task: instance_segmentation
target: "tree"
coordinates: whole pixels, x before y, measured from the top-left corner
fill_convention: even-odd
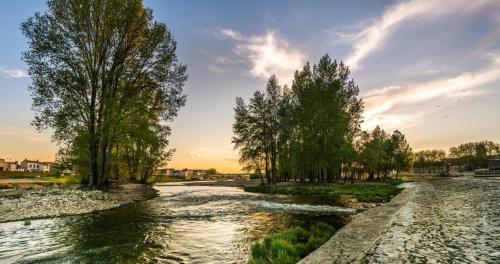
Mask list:
[[[320,60],[318,64],[313,66],[312,71],[308,63],[301,71],[295,73],[295,78],[292,86],[295,129],[297,133],[297,141],[301,143],[300,156],[304,166],[301,173],[309,175],[310,181],[316,180],[324,182],[340,177],[342,164],[349,159],[354,139],[360,129],[361,114],[363,110],[362,100],[358,98],[359,90],[353,80],[349,80],[349,69],[341,62],[332,61],[329,56],[325,55]]]
[[[207,170],[207,174],[209,175],[213,175],[218,174],[217,170],[215,168],[211,168]]]
[[[393,132],[388,141],[390,156],[391,168],[396,170],[396,179],[397,179],[401,171],[409,169],[411,166],[413,157],[411,148],[408,143],[404,135],[399,131],[397,130]]]
[[[477,168],[483,168],[487,167],[489,158],[500,153],[500,145],[490,141],[482,141],[478,142],[470,142],[462,144],[457,147],[450,148],[450,157],[454,159],[454,162],[463,167],[467,169],[473,170]]]
[[[48,4],[48,11],[44,14],[37,13],[22,24],[22,30],[29,41],[29,50],[22,55],[29,67],[29,73],[33,81],[30,87],[33,99],[33,108],[37,114],[33,123],[38,129],[53,128],[55,140],[72,150],[87,163],[88,168],[81,182],[95,188],[106,188],[114,152],[121,136],[123,125],[131,117],[143,111],[155,113],[159,118],[152,121],[169,121],[176,116],[178,109],[185,104],[186,99],[181,90],[187,78],[185,66],[179,63],[175,54],[176,43],[165,24],[153,21],[152,11],[144,7],[141,0],[112,0],[106,1],[84,0],[80,1],[64,0],[50,0]]]
[[[248,171],[256,170],[265,172],[267,184],[274,184],[278,181],[284,181],[292,178],[302,181],[308,176],[310,182],[326,182],[341,177],[343,163],[352,163],[354,150],[353,144],[355,136],[360,130],[361,115],[363,108],[362,101],[358,98],[359,90],[353,80],[349,80],[349,70],[342,62],[339,64],[326,55],[311,69],[308,62],[301,71],[297,71],[291,90],[286,86],[281,86],[274,75],[269,79],[264,92],[256,91],[247,106],[242,98],[236,98],[234,133],[233,142],[240,153],[240,161]]]
[[[278,81],[273,74],[267,83],[265,93],[256,91],[250,100],[250,104],[247,106],[242,98],[236,98],[235,117],[235,122],[233,126],[234,137],[232,141],[235,145],[235,149],[239,149],[240,153],[240,161],[244,166],[244,170],[249,171],[255,171],[259,172],[264,169],[268,184],[272,184],[276,183],[278,167],[277,169],[278,142],[280,131],[279,118],[278,114],[280,113],[282,88],[278,83]],[[260,173],[261,179],[264,179]]]

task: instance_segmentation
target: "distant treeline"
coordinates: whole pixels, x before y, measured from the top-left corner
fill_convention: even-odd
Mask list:
[[[451,147],[447,154],[444,150],[427,150],[416,152],[414,160],[414,167],[440,167],[448,165],[459,166],[461,170],[469,171],[481,168],[487,168],[490,160],[500,155],[500,144],[489,141],[481,141],[477,142],[471,142],[462,144],[456,147]]]
[[[366,175],[370,178],[381,177],[386,179],[391,171],[399,172],[409,168],[411,164],[411,149],[402,133],[398,131],[389,134],[379,127],[370,132],[360,130],[363,108],[363,103],[359,95],[359,88],[349,76],[349,68],[341,62],[332,61],[326,54],[317,64],[311,67],[308,62],[301,70],[296,72],[291,87],[279,85],[277,78],[273,76],[269,79],[264,92],[256,90],[248,104],[241,98],[236,98],[233,144],[240,153],[240,161],[246,171],[253,171],[269,184],[290,180],[316,182],[329,182],[340,179],[343,175],[352,179]]]

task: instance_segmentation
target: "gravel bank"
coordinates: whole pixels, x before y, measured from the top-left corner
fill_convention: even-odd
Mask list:
[[[55,217],[59,216],[80,214],[87,213],[115,208],[133,202],[146,200],[155,197],[157,193],[156,189],[140,184],[125,184],[106,192],[91,190],[84,190],[65,188],[44,188],[32,190],[0,190],[0,222],[5,222],[22,220],[27,219]]]
[[[414,194],[415,190],[409,189],[405,189],[388,203],[361,213],[357,215],[353,221],[339,230],[333,237],[319,248],[303,259],[298,263],[303,264],[345,263],[357,263],[361,262],[368,252],[376,245],[379,238],[386,233],[389,227],[391,226],[397,211],[401,209]]]

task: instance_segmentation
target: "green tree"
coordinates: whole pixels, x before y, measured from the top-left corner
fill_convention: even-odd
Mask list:
[[[53,128],[55,140],[67,146],[88,163],[87,175],[83,175],[82,183],[97,188],[106,188],[114,152],[124,123],[132,116],[144,111],[151,111],[160,115],[161,120],[168,121],[175,117],[179,108],[184,105],[186,99],[181,90],[187,78],[185,66],[178,63],[175,53],[176,43],[165,24],[153,21],[152,11],[144,7],[141,0],[111,0],[107,1],[85,0],[80,1],[68,0],[49,0],[48,11],[43,14],[37,13],[22,24],[22,29],[29,42],[29,50],[22,55],[29,67],[29,73],[33,81],[31,88],[33,100],[33,107],[36,112],[34,124],[38,129]],[[84,151],[81,140],[86,140]],[[151,104],[157,106],[153,109],[148,106]]]
[[[247,106],[242,98],[236,98],[234,133],[233,142],[240,153],[240,161],[248,171],[256,170],[265,172],[267,184],[274,184],[278,181],[297,179],[304,182],[306,175],[310,182],[326,182],[341,177],[342,163],[352,163],[354,150],[353,144],[355,136],[360,130],[361,113],[363,109],[362,100],[358,98],[359,90],[353,80],[349,80],[349,69],[342,63],[338,64],[326,55],[311,69],[308,62],[302,70],[295,73],[295,78],[291,89],[285,86],[281,86],[274,75],[269,79],[264,92],[256,91]]]
[[[310,182],[316,179],[322,183],[340,177],[342,163],[349,161],[354,139],[360,129],[361,114],[363,110],[362,100],[358,98],[359,90],[353,80],[349,80],[349,68],[345,65],[331,60],[329,56],[325,55],[320,60],[318,64],[313,66],[312,71],[308,63],[300,72],[295,72],[295,78],[292,88],[294,108],[294,120],[297,133],[297,141],[301,143],[300,156],[304,166],[301,173],[309,175]]]
[[[404,135],[400,131],[396,130],[391,135],[388,141],[388,146],[389,155],[390,164],[391,162],[390,168],[396,170],[396,179],[397,179],[401,171],[407,170],[411,167],[413,156],[412,150]]]

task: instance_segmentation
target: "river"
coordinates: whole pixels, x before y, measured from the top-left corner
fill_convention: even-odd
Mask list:
[[[306,226],[313,222],[322,221],[339,228],[345,221],[345,215],[353,212],[337,207],[336,201],[325,198],[316,198],[277,196],[246,193],[239,188],[229,187],[187,186],[172,184],[157,187],[161,196],[148,201],[137,203],[106,211],[82,215],[34,220],[27,226],[23,221],[0,223],[0,263],[245,263],[248,258],[248,251],[251,243],[273,232],[295,225]]]

